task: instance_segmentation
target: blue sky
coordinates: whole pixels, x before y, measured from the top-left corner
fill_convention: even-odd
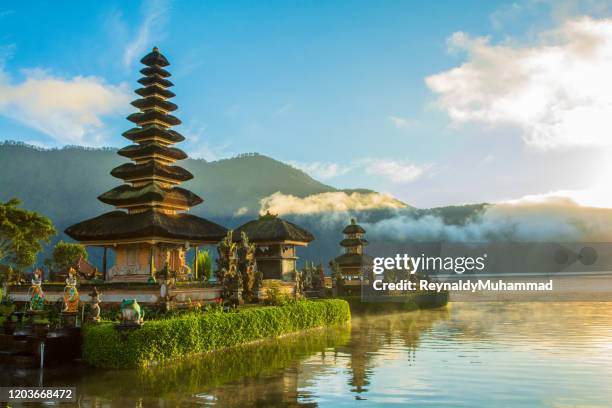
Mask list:
[[[244,1],[64,2],[4,2],[0,9],[0,138],[54,147],[69,144],[124,146],[128,142],[119,135],[131,126],[124,118],[134,110],[128,102],[135,97],[140,57],[156,44],[170,60],[182,133],[189,139],[181,147],[193,156],[212,160],[255,151],[298,166],[324,182],[339,187],[365,187],[392,194],[412,204],[422,206],[564,195],[588,204],[607,205],[606,194],[590,176],[608,171],[609,144],[601,138],[577,142],[556,124],[542,129],[538,121],[559,124],[558,112],[548,100],[528,109],[539,114],[529,115],[514,108],[537,95],[557,95],[569,90],[551,83],[545,92],[533,87],[535,75],[519,100],[508,97],[525,84],[523,66],[537,62],[540,76],[563,69],[563,62],[533,57],[550,55],[557,46],[565,57],[579,58],[570,22],[591,19],[575,30],[594,33],[607,42],[608,8],[607,2],[552,2],[532,0],[519,2],[477,1],[418,2],[408,1],[248,2]],[[578,101],[569,99],[564,107],[596,99],[587,109],[603,110],[609,101],[595,90]],[[600,70],[607,58],[586,56],[578,78],[593,67]],[[495,79],[517,81],[514,89],[500,91]],[[502,60],[511,54],[524,63],[506,68]],[[490,80],[470,83],[470,74]],[[560,113],[569,118],[576,110]],[[588,114],[583,120],[594,123]]]

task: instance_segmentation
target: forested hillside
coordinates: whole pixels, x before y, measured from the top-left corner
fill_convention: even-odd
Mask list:
[[[0,144],[0,201],[15,197],[22,200],[26,208],[40,212],[50,217],[59,225],[77,221],[113,209],[95,199],[98,195],[124,182],[109,175],[111,169],[128,160],[116,154],[116,149],[90,149],[79,147],[45,150],[22,144],[7,142]],[[248,214],[255,215],[259,209],[259,200],[278,191],[302,197],[313,194],[337,190],[313,179],[302,171],[268,157],[257,154],[248,154],[233,158],[212,162],[190,159],[181,162],[181,166],[194,173],[194,179],[183,185],[203,198],[204,203],[192,209],[194,214],[212,217],[231,217],[239,208],[248,207]]]

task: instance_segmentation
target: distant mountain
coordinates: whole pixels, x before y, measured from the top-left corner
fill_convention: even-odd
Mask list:
[[[13,142],[0,143],[0,201],[15,197],[22,200],[25,208],[43,213],[49,217],[58,225],[63,225],[90,217],[113,208],[98,201],[96,196],[124,182],[109,175],[111,169],[128,160],[116,154],[116,148],[92,149],[80,147],[68,147],[48,150]],[[181,162],[181,166],[193,173],[195,178],[182,185],[205,199],[204,203],[192,209],[194,214],[209,217],[229,217],[242,207],[242,214],[256,215],[259,209],[259,200],[278,191],[300,197],[338,190],[315,180],[302,171],[268,157],[257,154],[246,154],[234,158],[211,162],[199,159],[188,159]]]
[[[194,174],[194,179],[184,184],[185,188],[190,189],[204,198],[205,202],[201,205],[203,213],[225,216],[231,215],[239,209],[248,209],[247,214],[255,215],[259,211],[261,199],[279,191],[283,193],[303,197],[313,194],[336,191],[338,190],[315,180],[300,170],[266,156],[258,154],[244,154],[233,158],[210,162],[202,160],[186,160],[184,167]]]
[[[128,161],[117,154],[114,148],[93,149],[78,147],[67,147],[59,149],[41,149],[20,143],[5,142],[0,144],[0,200],[5,201],[13,197],[21,199],[24,208],[36,211],[47,216],[54,222],[59,234],[54,240],[69,239],[62,232],[69,225],[112,210],[112,206],[104,204],[97,200],[98,195],[123,183],[110,175],[110,169]],[[210,219],[229,228],[234,228],[257,216],[261,199],[277,192],[302,197],[320,193],[340,191],[366,193],[373,191],[364,189],[340,190],[316,181],[301,170],[260,154],[245,154],[234,158],[211,162],[201,160],[187,159],[179,164],[194,174],[194,179],[183,185],[203,198],[205,202],[190,210],[193,214]],[[327,263],[341,251],[342,228],[349,222],[347,214],[311,214],[282,216],[299,224],[313,233],[316,239],[308,248],[299,249],[299,256],[304,260]],[[410,207],[400,210],[388,209],[361,211],[358,215],[360,222],[373,223],[402,215],[418,218],[428,215],[439,217],[446,223],[460,225],[477,217],[484,209],[484,205],[474,205],[423,210]],[[89,252],[95,262],[99,261],[99,254],[95,250]],[[48,247],[41,259],[49,253]]]
[[[59,234],[54,240],[69,239],[62,232],[69,225],[114,209],[96,199],[98,195],[122,183],[122,181],[111,176],[109,170],[128,160],[116,154],[115,148],[94,149],[81,147],[66,147],[59,149],[42,149],[21,143],[5,142],[0,144],[0,200],[5,201],[13,197],[21,199],[24,208],[44,214],[54,222]],[[186,159],[179,164],[194,174],[194,179],[182,185],[205,199],[203,203],[191,209],[192,213],[212,220],[229,228],[234,228],[246,221],[257,216],[261,199],[279,191],[299,197],[320,193],[342,191],[316,181],[301,170],[260,154],[244,154],[234,158],[211,162],[199,159]],[[315,244],[315,253],[327,253],[328,249]],[[334,236],[334,248],[329,248],[333,253],[337,252]],[[322,246],[326,239],[320,239]],[[313,233],[320,235],[316,228]]]

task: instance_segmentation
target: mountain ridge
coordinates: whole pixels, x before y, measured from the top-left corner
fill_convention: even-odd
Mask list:
[[[126,159],[116,154],[118,149],[112,147],[92,148],[77,146],[47,149],[19,142],[5,141],[0,144],[0,162],[2,166],[0,173],[0,200],[7,200],[14,197],[21,199],[26,208],[43,213],[60,224],[93,216],[102,212],[110,211],[112,207],[98,201],[97,196],[109,189],[121,185],[122,181],[111,176],[109,171],[119,164],[126,163]],[[215,161],[207,161],[203,159],[188,159],[181,161],[181,165],[194,174],[194,179],[184,183],[184,187],[204,198],[204,203],[190,210],[198,214],[227,217],[244,207],[248,208],[246,214],[256,215],[259,209],[259,200],[278,191],[300,197],[321,193],[343,191],[334,187],[319,182],[301,170],[259,153],[250,153]],[[63,205],[57,206],[61,202],[70,202],[74,210],[67,215]]]

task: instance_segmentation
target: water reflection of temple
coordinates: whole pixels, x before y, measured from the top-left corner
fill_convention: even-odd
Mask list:
[[[355,399],[367,399],[371,377],[381,359],[402,359],[406,365],[413,365],[416,358],[416,351],[422,334],[431,329],[435,321],[448,318],[448,312],[444,309],[435,311],[404,313],[394,315],[357,317],[353,322],[350,341],[345,345],[338,348],[339,352],[349,356],[348,367],[350,371],[350,377],[348,381]]]
[[[414,363],[423,334],[431,330],[434,323],[448,318],[447,310],[437,310],[379,316],[361,317],[355,316],[351,326],[332,327],[265,341],[256,344],[234,348],[140,371],[133,370],[104,372],[81,368],[68,371],[47,371],[44,380],[44,386],[61,386],[67,383],[74,384],[82,397],[82,406],[127,407],[150,406],[164,407],[206,405],[229,407],[259,406],[264,407],[316,407],[321,399],[320,389],[328,384],[330,377],[344,387],[352,398],[368,400],[372,382],[378,368],[390,360],[399,360],[408,367]],[[18,379],[7,372],[0,375],[3,384],[29,386],[38,385],[39,377]]]

